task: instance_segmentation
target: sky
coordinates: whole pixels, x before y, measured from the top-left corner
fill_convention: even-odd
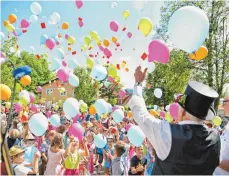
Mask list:
[[[147,17],[151,19],[154,27],[159,24],[160,18],[160,9],[164,2],[162,1],[83,1],[84,5],[81,9],[77,9],[74,1],[38,1],[42,7],[42,11],[37,22],[31,23],[26,33],[19,37],[18,38],[18,44],[20,50],[32,51],[31,47],[34,48],[34,53],[37,54],[49,53],[49,59],[55,58],[55,52],[51,51],[40,44],[40,36],[46,34],[50,37],[54,36],[59,33],[61,33],[63,37],[66,34],[76,37],[76,43],[70,47],[78,53],[73,56],[68,51],[67,41],[65,39],[60,45],[65,49],[65,59],[76,59],[80,66],[85,66],[86,59],[88,54],[92,53],[101,52],[95,43],[94,45],[94,49],[86,52],[80,52],[81,46],[84,42],[83,40],[84,36],[88,36],[91,30],[95,30],[102,40],[107,39],[111,42],[111,37],[116,36],[121,45],[116,52],[115,50],[116,46],[112,44],[108,47],[112,52],[113,56],[108,60],[112,63],[121,63],[121,61],[125,60],[130,71],[128,72],[120,70],[121,82],[124,86],[129,88],[134,85],[134,78],[133,76],[135,68],[140,64],[145,66],[149,63],[141,60],[141,56],[143,53],[148,51],[148,46],[154,31],[146,38],[137,28],[139,20],[143,17]],[[14,24],[15,28],[19,28],[21,19],[28,19],[33,14],[30,10],[30,6],[33,1],[1,1],[1,30],[7,38],[8,34],[2,22],[7,19],[9,14],[15,14],[17,17],[17,22]],[[58,25],[49,24],[50,17],[53,12],[59,13],[61,17],[60,24]],[[119,25],[119,31],[115,32],[111,31],[109,25],[110,21],[116,21]],[[126,21],[122,16],[123,10],[130,10],[130,15]],[[62,30],[60,27],[63,22],[69,22],[69,30]],[[107,60],[102,58],[102,53],[97,58],[99,64],[104,64]],[[84,25],[81,29],[78,25],[78,17],[82,18],[84,22]],[[46,29],[41,29],[40,25],[41,21],[46,23]],[[130,32],[134,35],[129,39],[127,36],[127,32]],[[111,7],[114,2],[118,5],[114,8]],[[121,30],[125,25],[126,31],[124,32]]]

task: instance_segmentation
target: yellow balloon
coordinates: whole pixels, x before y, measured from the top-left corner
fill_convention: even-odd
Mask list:
[[[98,36],[97,32],[93,30],[90,32],[90,37],[95,40]]]
[[[218,116],[217,116],[213,118],[212,121],[215,126],[220,126],[222,122],[222,119]]]
[[[130,13],[128,10],[125,10],[123,13],[123,17],[125,20],[129,17]]]
[[[85,44],[89,45],[91,42],[91,37],[89,36],[85,36],[84,39]]]
[[[86,50],[87,46],[83,45],[82,44],[81,49],[82,51]]]
[[[143,18],[139,21],[138,28],[143,34],[143,35],[147,37],[151,31],[153,27],[152,21],[148,18]]]
[[[6,27],[7,31],[12,32],[16,29],[15,28],[12,24],[7,24]]]
[[[100,46],[101,44],[101,39],[98,35],[95,39],[96,44]]]
[[[75,37],[71,36],[69,36],[68,39],[68,43],[72,45],[73,44],[75,43]]]

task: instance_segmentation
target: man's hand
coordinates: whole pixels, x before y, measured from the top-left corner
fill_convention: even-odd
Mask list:
[[[136,68],[134,76],[135,78],[135,82],[140,83],[141,83],[145,80],[147,71],[149,69],[145,68],[143,72],[141,69],[141,66],[140,66]]]

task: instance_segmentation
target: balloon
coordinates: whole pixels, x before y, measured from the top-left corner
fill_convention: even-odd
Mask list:
[[[161,89],[157,88],[154,90],[154,94],[157,98],[161,98],[162,97],[162,93]]]
[[[177,120],[179,111],[179,104],[178,103],[174,103],[170,105],[169,110],[170,115],[172,116],[174,120]]]
[[[57,127],[61,125],[60,120],[60,116],[58,114],[54,114],[50,117],[49,121],[50,119],[50,124],[55,127]]]
[[[117,68],[114,66],[110,66],[108,69],[108,75],[114,78],[117,76]]]
[[[128,10],[125,10],[122,15],[125,20],[129,17],[130,13]]]
[[[91,115],[95,115],[96,114],[96,110],[94,105],[91,105],[89,108],[89,114]]]
[[[170,105],[166,105],[165,110],[168,111],[169,111],[169,109]]]
[[[112,112],[112,105],[109,103],[107,103],[108,111],[108,113]]]
[[[14,104],[14,108],[18,114],[23,108],[23,106],[19,103],[21,102],[18,102]]]
[[[169,113],[166,113],[165,118],[169,123],[173,121],[173,119]]]
[[[59,57],[57,58],[63,59],[64,58],[64,54],[65,54],[63,49],[62,48],[58,48],[55,50],[55,54]]]
[[[120,109],[116,109],[118,110],[115,110],[112,114],[113,119],[116,123],[120,123],[124,118],[124,112]]]
[[[161,117],[165,118],[165,114],[167,114],[163,111],[160,111],[160,117]]]
[[[158,115],[156,110],[152,109],[148,112],[154,117],[156,117]]]
[[[75,75],[72,73],[69,75],[69,81],[68,79],[69,83],[70,84],[75,87],[78,87],[79,85],[79,78]]]
[[[212,121],[215,126],[220,126],[222,122],[222,119],[218,116],[217,116],[213,118]]]
[[[83,5],[83,1],[81,0],[76,0],[75,3],[77,8],[80,9]]]
[[[208,53],[208,49],[204,46],[202,46],[198,49],[199,50],[194,53],[189,55],[190,58],[195,60],[199,60],[197,61],[204,59],[206,56],[207,58]]]
[[[78,24],[81,28],[84,24],[84,22],[82,21],[78,21]]]
[[[8,24],[10,24],[8,20],[4,20],[3,24],[5,28]]]
[[[155,65],[152,61],[151,63],[148,63],[148,71],[147,69],[148,73],[152,73],[155,69],[156,66]]]
[[[31,104],[30,110],[34,112],[37,112],[38,110],[38,105],[34,104],[32,106]]]
[[[128,130],[134,125],[130,123],[128,124],[127,124],[125,128],[128,133]]]
[[[132,37],[132,33],[130,32],[127,33],[128,38],[131,38]]]
[[[55,47],[55,43],[54,39],[50,38],[46,40],[46,46],[51,50]]]
[[[76,60],[74,59],[68,59],[67,62],[68,66],[72,69],[74,70],[74,69],[78,67],[78,64]]]
[[[111,7],[112,8],[116,8],[118,6],[116,2],[112,2]]]
[[[35,94],[33,93],[29,93],[30,97],[30,103],[33,103],[35,100]]]
[[[117,32],[119,28],[119,26],[117,22],[116,21],[112,21],[111,23],[110,21],[110,29],[115,32]]]
[[[121,98],[125,97],[126,93],[125,89],[121,89],[118,94],[120,98]]]
[[[86,61],[87,68],[92,69],[94,65],[94,60],[90,58],[89,57]]]
[[[133,145],[137,147],[141,146],[145,138],[145,136],[143,132],[139,126],[134,125],[130,127],[127,134],[129,140]]]
[[[29,19],[29,21],[32,23],[36,23],[34,22],[38,21],[38,17],[35,15],[31,15]]]
[[[176,47],[189,53],[192,53],[197,51],[203,43],[208,35],[209,29],[209,21],[207,16],[204,11],[198,8],[199,7],[189,6],[184,6],[186,7],[182,7],[173,13],[173,14],[169,21],[168,26],[168,31],[170,40],[171,40]]]
[[[160,40],[155,40],[151,41],[151,42],[148,47],[148,53],[149,51],[148,60],[149,62],[158,61],[160,63],[164,64],[168,63],[170,55],[169,49],[165,43]]]
[[[105,39],[103,42],[104,46],[108,47],[110,45],[109,41]]]
[[[17,20],[17,16],[14,14],[10,14],[8,17],[8,21],[12,24],[16,22]]]
[[[91,37],[89,36],[85,36],[84,39],[85,44],[89,45],[91,42]]]
[[[61,63],[59,59],[55,58],[51,60],[51,64],[48,65],[48,69],[51,71],[55,71],[61,67]]]
[[[11,105],[11,103],[10,102],[6,102],[5,106],[6,106],[7,109],[10,109]]]
[[[117,37],[112,37],[112,42],[115,43],[117,42]]]
[[[107,57],[111,57],[112,55],[111,51],[107,48],[105,48],[103,52],[104,52],[104,53]]]
[[[4,33],[2,32],[0,32],[0,39],[2,42],[5,37]]]
[[[4,84],[0,84],[0,100],[5,100],[6,101],[10,99],[11,95],[11,90],[8,86]]]
[[[38,93],[42,92],[42,87],[40,86],[37,87],[37,91]]]
[[[97,32],[93,30],[91,31],[90,32],[90,36],[92,39],[96,39],[98,36]]]
[[[67,98],[63,104],[63,110],[66,116],[71,119],[72,118],[76,116],[79,112],[79,103],[76,99],[71,97],[72,98]]]
[[[71,36],[69,36],[68,39],[68,43],[72,45],[73,44],[75,43],[75,37]]]
[[[94,142],[97,148],[104,148],[106,146],[107,142],[106,136],[105,138],[102,134],[98,134],[94,136]]]
[[[42,9],[41,5],[37,2],[33,2],[30,7],[31,12],[35,15],[39,15],[41,13]]]
[[[68,29],[69,25],[67,22],[63,22],[65,23],[62,23],[62,28],[63,30]]]
[[[133,112],[129,111],[128,110],[127,117],[131,118],[132,117],[132,113]]]
[[[80,104],[80,111],[84,113],[85,112],[87,111],[88,107],[88,105],[87,104],[83,102],[84,103]]]
[[[72,124],[70,128],[69,127],[68,132],[69,136],[73,136],[78,138],[80,142],[81,141],[82,141],[84,133],[84,129],[79,123],[76,123]]]
[[[30,85],[31,83],[31,77],[28,75],[26,75],[20,78],[20,83],[24,86]]]
[[[31,25],[30,24],[29,20],[25,19],[24,18],[21,22],[21,28],[27,28]]]
[[[139,22],[138,26],[139,30],[143,33],[143,35],[147,37],[148,35],[151,31],[153,27],[152,22],[149,18],[145,17],[147,18],[142,18]]]
[[[52,15],[50,17],[51,21],[55,24],[59,23],[61,17],[60,16],[57,12],[56,12],[52,13]]]
[[[30,97],[26,95],[22,96],[19,100],[19,101],[23,106],[27,106],[28,105],[30,101]]]
[[[46,115],[49,119],[51,117],[52,113],[51,111],[46,111]]]
[[[13,33],[15,36],[21,36],[23,33],[21,28],[17,28],[19,29],[15,29]]]
[[[40,38],[40,44],[45,44],[47,39],[48,39],[48,36],[46,35],[42,35]]]
[[[58,111],[59,107],[56,103],[54,106],[54,110],[57,111]]]
[[[57,75],[58,79],[59,79],[64,82],[67,82],[69,77],[69,73],[68,70],[64,69],[65,68],[61,68],[57,71]]]
[[[105,67],[98,65],[97,65],[93,67],[91,73],[92,78],[98,81],[101,81],[105,79],[107,75],[107,71]]]
[[[48,128],[48,119],[41,113],[37,113],[33,115],[32,116],[29,121],[29,128],[32,133],[36,136],[40,136],[44,135],[44,134]]]
[[[97,113],[100,115],[108,113],[108,109],[107,102],[103,99],[100,99],[96,100],[96,101],[94,105]]]
[[[12,24],[8,24],[7,23],[6,28],[8,32],[12,32],[16,29],[15,28]]]

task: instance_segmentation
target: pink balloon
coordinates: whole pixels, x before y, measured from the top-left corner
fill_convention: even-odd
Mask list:
[[[157,61],[163,64],[164,64],[168,63],[170,55],[169,49],[165,43],[163,41],[159,40],[155,40],[151,41],[151,42],[148,47],[148,53],[149,51],[148,60],[150,62]]]
[[[4,52],[0,51],[0,54],[1,58],[6,58],[6,56]]]
[[[109,75],[108,78],[107,78],[109,82],[113,82],[114,80],[114,78],[110,77]]]
[[[66,82],[67,82],[69,77],[69,73],[66,69],[62,68],[58,70],[57,75],[57,76],[61,81]]]
[[[102,51],[104,51],[104,47],[101,45],[100,44],[99,49]]]
[[[15,109],[18,114],[23,108],[23,106],[18,102],[19,103],[15,103],[14,106]]]
[[[65,39],[68,39],[69,35],[67,34],[65,34]]]
[[[75,3],[78,9],[80,9],[83,5],[83,1],[81,0],[76,0]]]
[[[55,44],[55,40],[51,38],[50,38],[46,40],[46,46],[51,50],[54,48]]]
[[[37,112],[38,110],[38,105],[34,104],[32,104],[30,108],[32,110],[30,111]]]
[[[131,126],[133,126],[133,124],[129,124],[131,123],[127,124],[125,128],[128,133],[128,131]]]
[[[163,118],[165,117],[165,112],[163,111],[160,112],[160,117],[164,117]]]
[[[104,53],[107,57],[111,57],[112,55],[111,51],[107,48],[105,48],[103,52],[104,52]]]
[[[84,22],[83,21],[79,21],[78,24],[81,28],[84,24]]]
[[[24,18],[21,22],[21,28],[27,28],[31,25],[30,24],[29,20],[25,19]]]
[[[35,95],[32,93],[30,93],[30,103],[33,103],[35,100]]]
[[[119,26],[117,22],[116,21],[112,21],[111,23],[110,21],[110,29],[115,32],[117,32],[119,28]]]
[[[84,128],[78,123],[73,123],[75,124],[72,124],[68,131],[68,134],[71,136],[72,135],[78,138],[80,142],[81,140],[82,142],[84,132]]]
[[[76,123],[78,119],[79,117],[80,119],[80,114],[78,114],[72,119],[74,124],[75,123]]]
[[[59,45],[60,44],[57,40],[56,43],[56,45]]]
[[[179,104],[178,103],[174,103],[170,105],[169,110],[170,115],[175,119],[173,120],[177,120],[178,116],[179,108]]]
[[[51,111],[46,111],[46,115],[49,119],[50,118],[52,114]]]
[[[62,65],[66,67],[67,65],[67,63],[64,59],[62,62]]]
[[[130,32],[128,32],[127,35],[130,39],[132,37],[132,33]]]
[[[122,88],[119,92],[119,97],[122,98],[126,95],[126,91],[123,89]]]
[[[42,92],[42,87],[40,86],[37,87],[37,91],[38,93]]]

